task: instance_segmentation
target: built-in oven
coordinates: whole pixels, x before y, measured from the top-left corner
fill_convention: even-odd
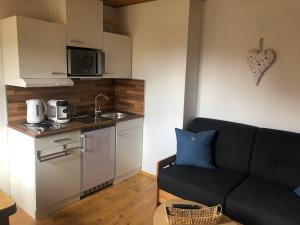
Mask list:
[[[68,72],[68,76],[74,78],[94,77],[101,76],[105,73],[105,54],[103,51],[96,49],[83,48],[75,47],[68,47],[67,50]]]

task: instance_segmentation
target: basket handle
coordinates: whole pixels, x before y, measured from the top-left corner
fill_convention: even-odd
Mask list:
[[[216,207],[216,211],[220,214],[222,214],[222,210],[223,212],[222,207],[219,203]]]

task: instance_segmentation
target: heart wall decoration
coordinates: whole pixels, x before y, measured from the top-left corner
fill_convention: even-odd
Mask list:
[[[273,50],[269,49],[264,50],[263,47],[263,38],[260,39],[260,44],[259,49],[252,49],[248,52],[247,56],[247,60],[251,71],[252,71],[255,77],[256,86],[258,86],[261,80],[265,73],[272,65],[275,62],[276,56],[275,52]]]

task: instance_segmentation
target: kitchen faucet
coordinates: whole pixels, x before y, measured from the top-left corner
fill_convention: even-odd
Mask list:
[[[95,118],[98,118],[102,111],[100,105],[98,107],[98,98],[102,96],[107,100],[109,100],[109,97],[103,94],[100,94],[96,96],[95,99]]]

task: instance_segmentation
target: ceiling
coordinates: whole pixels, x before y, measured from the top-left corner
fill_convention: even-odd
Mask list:
[[[107,5],[113,7],[118,7],[130,5],[140,3],[151,1],[155,1],[153,0],[103,0],[105,5]]]

